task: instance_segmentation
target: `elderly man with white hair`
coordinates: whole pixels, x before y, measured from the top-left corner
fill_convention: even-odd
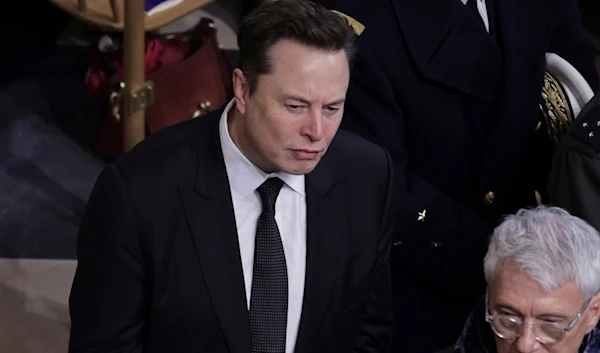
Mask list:
[[[495,229],[484,262],[485,279],[488,285],[487,294],[476,307],[465,324],[463,332],[455,345],[443,352],[473,353],[600,353],[600,328],[598,324],[600,312],[600,234],[586,222],[557,207],[540,206],[535,209],[522,209],[517,214],[507,217],[502,224]]]

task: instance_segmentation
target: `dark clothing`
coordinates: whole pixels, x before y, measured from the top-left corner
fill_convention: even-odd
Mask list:
[[[571,126],[570,130],[558,146],[550,175],[549,188],[551,202],[567,210],[572,214],[584,219],[600,231],[600,94],[597,95],[588,103]]]
[[[236,226],[228,178],[220,146],[218,124],[221,111],[168,128],[148,138],[129,153],[103,171],[94,187],[78,238],[78,265],[70,297],[71,329],[70,352],[164,352],[249,353],[251,344],[249,319]],[[350,133],[339,131],[317,168],[306,177],[307,227],[307,250],[305,292],[295,352],[387,352],[391,344],[392,328],[392,309],[389,266],[392,225],[393,190],[391,160],[383,149]]]
[[[457,337],[468,314],[485,287],[481,267],[489,236],[503,215],[513,213],[522,207],[535,204],[531,149],[531,138],[538,121],[546,52],[556,53],[574,65],[595,89],[599,86],[594,64],[594,49],[582,30],[576,2],[571,0],[524,1],[510,0],[487,2],[492,34],[486,32],[479,19],[459,0],[340,0],[337,9],[362,23],[366,29],[357,39],[359,50],[351,79],[343,125],[380,144],[390,152],[395,164],[397,192],[400,206],[392,265],[396,323],[395,336],[396,352],[429,353],[447,346]]]
[[[584,29],[594,36],[600,39],[600,3],[595,0],[578,0],[580,11],[582,16]],[[600,51],[600,47],[598,50]]]

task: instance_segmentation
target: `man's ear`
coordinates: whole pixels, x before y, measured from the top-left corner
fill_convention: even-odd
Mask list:
[[[600,293],[595,295],[591,299],[587,309],[588,313],[585,323],[585,327],[586,333],[591,332],[597,325],[600,318]]]
[[[235,97],[237,111],[238,110],[241,114],[245,114],[246,110],[247,102],[249,95],[249,87],[248,82],[242,70],[236,67],[233,72],[232,76],[234,99]]]

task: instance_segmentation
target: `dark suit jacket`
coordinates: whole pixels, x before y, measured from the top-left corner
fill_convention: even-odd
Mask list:
[[[352,75],[343,125],[380,144],[390,152],[394,161],[399,206],[398,229],[394,242],[392,265],[396,320],[395,342],[403,343],[397,352],[430,353],[452,343],[460,332],[465,319],[484,289],[482,262],[488,238],[501,216],[535,203],[530,151],[530,139],[537,123],[546,52],[557,53],[578,68],[594,88],[598,87],[593,48],[581,28],[575,0],[503,0],[487,1],[492,34],[487,33],[478,18],[458,0],[340,0],[337,8],[365,25],[365,30],[357,40],[359,51]]]
[[[120,160],[108,166],[100,175],[93,190],[78,238],[78,264],[70,299],[72,325],[69,352],[163,352],[250,353],[249,322],[236,228],[229,186],[219,141],[218,124],[220,111],[206,117],[177,125],[149,138]],[[389,261],[391,244],[392,172],[390,159],[383,149],[350,133],[339,132],[322,160],[314,171],[306,176],[307,218],[307,250],[305,292],[296,348],[297,353],[330,352],[387,352],[391,343],[392,319]]]
[[[595,97],[588,103],[572,125],[569,132],[558,146],[553,163],[549,181],[549,190],[551,197],[551,202],[566,209],[571,213],[585,220],[600,231],[600,94],[596,93]]]

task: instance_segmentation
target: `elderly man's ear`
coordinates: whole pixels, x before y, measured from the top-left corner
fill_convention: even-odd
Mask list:
[[[585,317],[586,333],[591,332],[597,325],[600,318],[600,293],[592,297],[587,311],[588,313],[586,319]]]

